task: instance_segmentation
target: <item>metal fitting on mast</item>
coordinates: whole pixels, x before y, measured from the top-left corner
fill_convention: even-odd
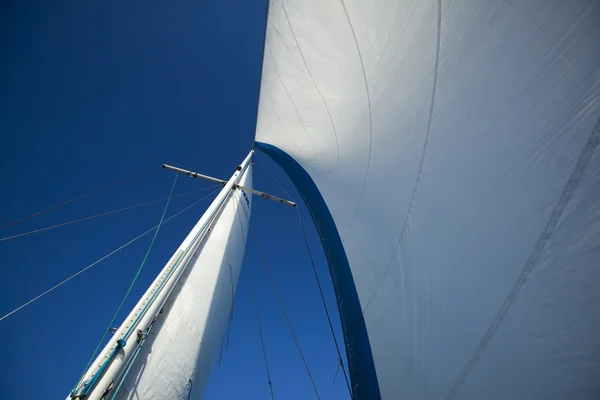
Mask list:
[[[199,178],[207,180],[213,182],[222,184],[226,184],[227,181],[206,175],[165,164],[163,164],[162,167],[176,172],[184,174],[192,178]],[[294,202],[250,188],[235,184],[234,187],[241,190],[254,194],[266,199],[271,200],[294,207],[298,204]],[[242,166],[238,166],[237,168],[238,172]]]

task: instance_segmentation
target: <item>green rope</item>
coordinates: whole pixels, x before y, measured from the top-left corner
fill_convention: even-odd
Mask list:
[[[150,253],[159,231],[164,220],[165,215],[172,197],[175,186],[177,180],[178,174],[176,174],[166,203],[160,220],[148,249],[130,285],[104,333],[87,364],[83,372],[73,390],[73,393],[79,386],[87,371],[95,357],[107,334],[111,329],[116,318],[128,297],[146,262]]]

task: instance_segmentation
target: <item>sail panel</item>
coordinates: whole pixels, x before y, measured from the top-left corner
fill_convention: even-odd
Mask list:
[[[240,189],[234,189],[230,197],[208,236],[195,252],[188,263],[187,267],[153,326],[152,330],[117,396],[118,399],[177,399],[202,398],[213,365],[216,359],[227,323],[232,314],[233,300],[244,254],[252,199]],[[252,187],[252,171],[249,165],[238,182],[241,186]]]
[[[600,388],[594,377],[600,373],[600,340],[594,335],[600,324],[600,301],[594,288],[600,281],[594,261],[600,259],[598,207],[593,193],[600,193],[600,161],[596,151],[600,137],[600,45],[600,4],[596,1],[422,1],[272,0],[269,4],[256,140],[288,173],[301,193],[306,187],[285,158],[289,155],[310,178],[332,217],[345,253],[363,314],[382,398],[564,398],[566,393],[577,393],[579,398],[591,398]],[[359,334],[341,311],[342,324],[349,335]],[[367,376],[353,375],[358,393]],[[346,343],[349,355],[362,343]],[[362,368],[350,360],[350,369]],[[367,392],[357,399],[375,397]]]

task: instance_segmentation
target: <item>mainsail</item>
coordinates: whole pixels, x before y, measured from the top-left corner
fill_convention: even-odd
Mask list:
[[[251,151],[158,276],[86,373],[77,389],[67,398],[104,399],[177,399],[202,398],[232,307],[245,247],[252,197],[239,187],[252,187]]]
[[[600,267],[600,204],[600,157],[596,151],[600,140],[600,2],[595,0],[551,1],[481,1],[271,0],[269,6],[256,137],[257,145],[281,165],[304,197],[318,227],[330,265],[340,309],[355,399],[470,399],[597,398],[600,388]]]

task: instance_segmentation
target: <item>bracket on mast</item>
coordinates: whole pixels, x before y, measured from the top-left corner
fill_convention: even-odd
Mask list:
[[[259,196],[266,199],[271,200],[294,207],[296,207],[296,203],[273,195],[237,184],[235,184],[234,187],[248,192]],[[192,178],[199,178],[207,180],[213,182],[225,185],[227,181],[194,172],[165,164],[163,164],[162,167],[179,173],[185,174]]]

